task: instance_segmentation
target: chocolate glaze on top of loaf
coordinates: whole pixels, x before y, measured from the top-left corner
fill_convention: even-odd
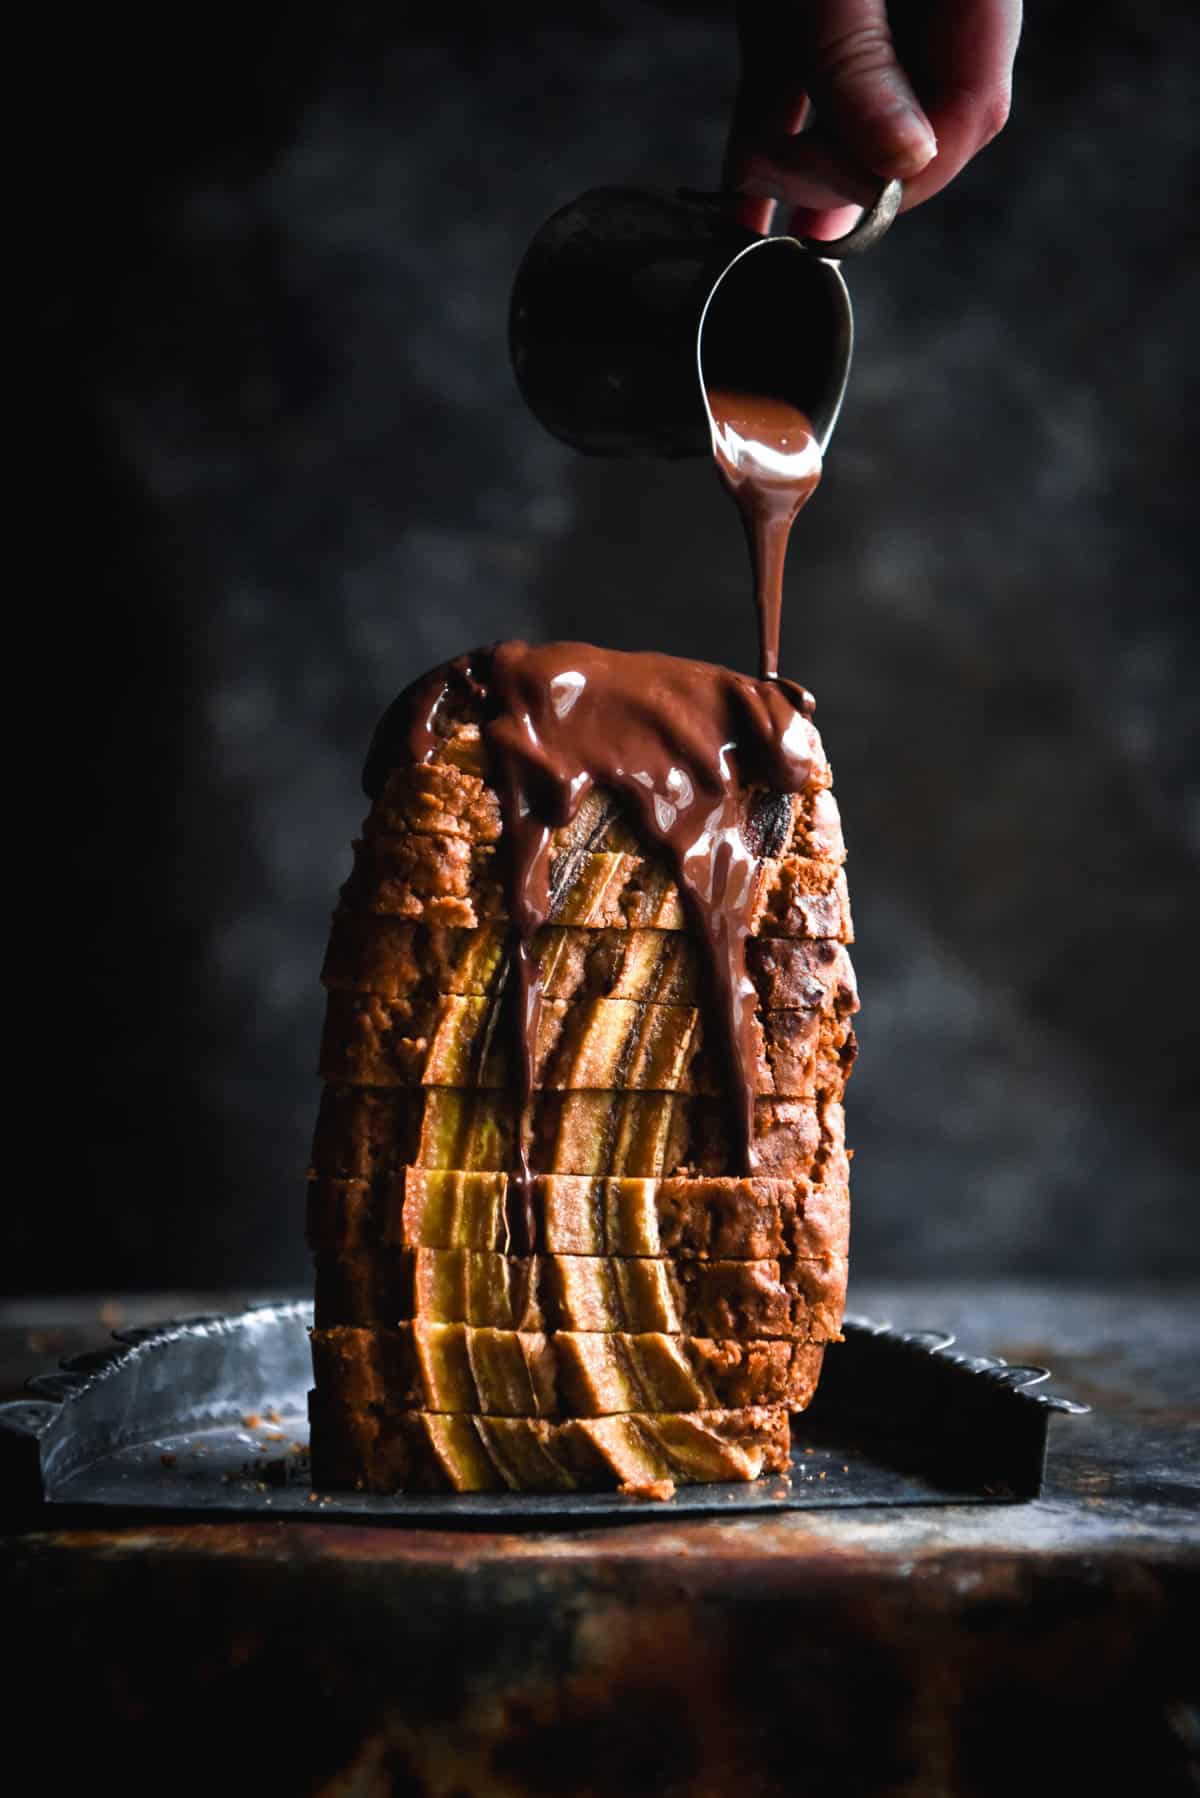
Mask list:
[[[756,680],[725,668],[661,654],[618,652],[576,642],[533,646],[515,640],[472,652],[433,671],[398,697],[375,732],[363,784],[373,799],[399,763],[436,761],[452,717],[478,715],[492,783],[500,794],[516,991],[518,1094],[523,1116],[531,1101],[541,996],[532,940],[551,914],[551,850],[554,831],[571,820],[592,786],[612,792],[627,806],[646,840],[668,860],[706,963],[714,1010],[728,1053],[735,1122],[744,1171],[753,1175],[759,1162],[753,1143],[755,991],[744,966],[757,854],[742,832],[748,788],[789,795],[804,790],[811,777],[811,695],[787,680]],[[512,1246],[528,1254],[539,1242],[531,1173],[520,1130]]]

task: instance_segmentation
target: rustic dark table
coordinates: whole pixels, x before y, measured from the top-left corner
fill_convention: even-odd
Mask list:
[[[132,1792],[162,1788],[442,1798],[633,1798],[642,1793],[732,1798],[803,1794],[1117,1794],[1151,1798],[1200,1791],[1200,1511],[1200,1292],[950,1283],[854,1289],[854,1309],[905,1327],[946,1326],[968,1350],[1052,1366],[1055,1389],[1093,1405],[1092,1415],[1054,1422],[1045,1496],[1034,1503],[792,1513],[750,1518],[673,1519],[668,1508],[612,1528],[513,1534],[265,1521],[60,1530],[12,1536],[0,1544],[11,1736],[36,1745],[42,1786],[71,1791],[85,1778]],[[192,1294],[0,1304],[0,1397],[16,1396],[24,1377],[104,1341],[109,1328],[242,1304],[244,1294]]]

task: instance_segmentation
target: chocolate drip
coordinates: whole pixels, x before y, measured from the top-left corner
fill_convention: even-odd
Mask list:
[[[374,798],[397,762],[435,760],[451,720],[467,706],[477,711],[504,817],[520,1115],[508,1231],[512,1253],[535,1253],[539,1236],[525,1136],[533,1092],[541,991],[532,937],[551,915],[550,869],[554,832],[571,821],[593,785],[614,793],[627,805],[646,840],[668,858],[691,924],[705,955],[714,1010],[726,1043],[733,1082],[735,1121],[745,1173],[759,1166],[753,1140],[755,991],[745,971],[745,944],[751,928],[757,858],[742,830],[750,787],[787,795],[804,789],[810,777],[809,734],[799,721],[811,715],[813,701],[803,689],[775,678],[758,681],[723,668],[659,654],[629,654],[571,642],[535,647],[511,641],[457,659],[403,693],[382,721],[368,758],[364,784]]]
[[[436,760],[455,714],[482,705],[486,697],[485,689],[475,674],[475,663],[486,658],[487,652],[469,652],[431,670],[402,691],[381,719],[369,748],[362,779],[364,791],[373,800],[380,795],[390,772],[402,761],[425,764]]]
[[[740,510],[751,554],[759,626],[761,679],[777,679],[784,565],[790,531],[798,513],[818,485],[822,470],[821,450],[807,415],[786,401],[756,393],[713,388],[707,391],[714,455],[721,478]]]

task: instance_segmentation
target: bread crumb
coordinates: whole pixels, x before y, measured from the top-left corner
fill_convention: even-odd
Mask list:
[[[642,1500],[665,1502],[675,1497],[677,1488],[674,1481],[668,1477],[655,1480],[622,1482],[617,1488],[618,1494]]]

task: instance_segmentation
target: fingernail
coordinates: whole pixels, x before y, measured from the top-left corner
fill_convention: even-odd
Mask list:
[[[898,141],[896,174],[911,175],[921,172],[938,154],[937,139],[931,125],[921,114],[910,111],[896,120],[896,133]]]

